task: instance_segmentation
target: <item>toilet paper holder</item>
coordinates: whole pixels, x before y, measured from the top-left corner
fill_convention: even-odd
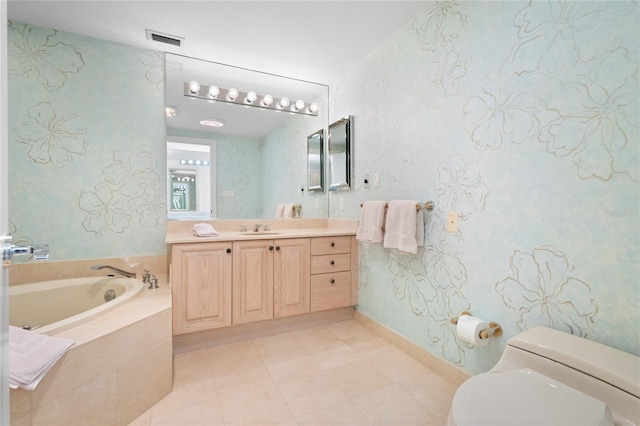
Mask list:
[[[487,339],[491,337],[498,337],[502,335],[502,331],[501,327],[498,323],[494,322],[489,322],[489,327],[480,331],[479,335],[480,339]],[[459,317],[466,315],[471,316],[471,313],[467,311],[463,311],[458,317],[451,318],[450,322],[454,325],[457,325]]]

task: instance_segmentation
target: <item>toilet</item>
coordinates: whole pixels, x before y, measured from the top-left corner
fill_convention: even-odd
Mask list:
[[[470,378],[459,387],[454,396],[447,421],[452,426],[510,425],[562,426],[573,425],[640,425],[640,358],[596,342],[544,327],[534,327],[510,339],[500,360],[490,371]]]

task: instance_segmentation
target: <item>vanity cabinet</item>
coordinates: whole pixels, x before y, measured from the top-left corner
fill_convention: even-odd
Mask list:
[[[310,266],[310,239],[306,238],[292,239],[242,241],[234,242],[233,271],[233,324],[238,324],[307,313],[310,309],[309,274]]]
[[[172,266],[171,271],[172,293],[173,331],[174,335],[204,330],[231,325],[232,277],[232,242],[213,242],[211,243],[177,244],[172,246]]]
[[[357,274],[353,267],[352,237],[345,236],[337,237],[321,237],[312,239],[311,244],[311,308],[312,312],[348,306],[352,304],[352,273],[357,278]],[[355,256],[357,255],[357,246]]]
[[[246,239],[231,241],[187,243],[179,243],[172,246],[171,276],[173,311],[173,334],[177,335],[210,329],[305,314],[312,312],[356,305],[358,301],[357,242],[353,236],[268,239]]]

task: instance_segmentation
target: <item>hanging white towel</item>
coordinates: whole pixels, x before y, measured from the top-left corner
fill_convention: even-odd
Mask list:
[[[356,239],[361,241],[373,243],[379,243],[383,242],[384,236],[384,228],[386,205],[386,201],[367,201],[362,206],[358,230],[357,229]]]
[[[15,389],[19,387],[28,390],[33,390],[45,375],[74,343],[72,340],[48,336],[16,327],[10,325],[9,330],[10,347],[9,360],[9,382],[11,388]]]
[[[416,254],[418,247],[424,245],[424,225],[422,209],[417,209],[418,201],[414,200],[392,200],[389,204],[385,226],[386,230],[383,246],[386,248],[395,248],[401,251]]]
[[[204,223],[200,223],[193,226],[192,231],[196,236],[201,237],[217,237],[221,234],[213,228],[210,224]]]
[[[295,217],[294,203],[288,203],[286,204],[285,204],[283,217],[286,219],[293,218]]]
[[[278,218],[282,218],[284,215],[285,204],[283,203],[281,203],[277,205],[275,217]]]

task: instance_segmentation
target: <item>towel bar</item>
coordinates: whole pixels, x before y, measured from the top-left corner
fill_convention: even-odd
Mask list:
[[[417,205],[416,203],[416,211],[419,210],[424,207],[426,210],[431,211],[433,210],[434,206],[434,202],[432,201],[428,201],[424,203],[424,205],[418,203]],[[388,208],[388,204],[389,203],[385,204],[385,208]],[[361,203],[360,206],[362,208],[364,204],[365,203]]]

